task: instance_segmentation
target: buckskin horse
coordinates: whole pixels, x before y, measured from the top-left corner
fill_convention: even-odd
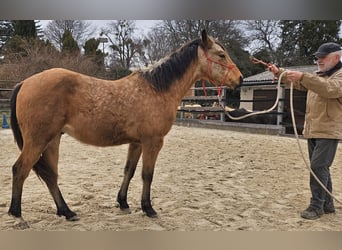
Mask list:
[[[45,182],[52,196],[57,208],[57,215],[63,216],[70,221],[78,220],[76,213],[69,209],[62,195],[57,182],[58,168],[59,146],[62,134],[66,133],[84,143],[102,147],[125,144],[129,144],[127,160],[125,164],[123,181],[117,197],[120,209],[129,211],[129,206],[127,202],[127,193],[130,181],[133,176],[140,157],[142,154],[142,176],[143,184],[141,200],[141,207],[146,216],[153,217],[157,215],[151,204],[150,193],[155,164],[158,154],[162,148],[164,136],[169,132],[175,119],[177,108],[183,97],[194,82],[200,79],[204,79],[217,84],[234,88],[242,82],[242,74],[233,62],[224,47],[203,30],[200,38],[189,42],[155,64],[147,68],[138,70],[123,78],[112,81],[95,78],[61,68],[54,68],[36,74],[24,80],[15,87],[11,100],[11,125],[15,139],[21,151],[20,155],[12,168],[12,197],[8,213],[26,223],[22,217],[21,205],[23,185],[31,169]]]

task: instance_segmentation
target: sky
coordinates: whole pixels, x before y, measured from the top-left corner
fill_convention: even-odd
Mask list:
[[[141,34],[147,34],[151,28],[151,27],[155,25],[159,20],[135,20],[136,24],[137,30],[141,32]],[[113,20],[84,20],[90,22],[91,22],[94,28],[97,28],[98,26],[98,30],[100,33],[100,28],[107,26],[105,25],[112,21]],[[47,27],[46,26],[51,20],[39,20],[43,28]],[[98,37],[96,36],[98,35],[94,34],[95,37]]]

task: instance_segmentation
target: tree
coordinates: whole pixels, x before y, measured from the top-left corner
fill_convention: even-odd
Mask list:
[[[145,40],[145,52],[142,61],[143,61],[145,65],[151,64],[157,61],[162,58],[168,54],[172,51],[170,47],[171,46],[168,41],[168,39],[165,39],[165,33],[163,29],[163,28],[157,25],[158,26],[153,27],[149,33],[147,35]]]
[[[281,21],[280,26],[282,29],[281,38],[281,42],[280,51],[283,56],[281,64],[285,66],[298,65],[312,64],[313,60],[313,54],[322,43],[327,42],[332,42],[341,43],[341,38],[339,37],[339,33],[341,24],[341,20],[330,20],[326,21],[316,20],[292,20],[288,21]]]
[[[37,42],[39,42],[39,38],[37,37],[37,33],[36,24],[34,20],[15,20],[10,22],[13,30],[12,30],[9,35],[10,36],[3,48],[3,53],[9,55],[9,54],[13,54],[13,56],[27,56],[27,50],[24,48],[28,42],[28,44],[33,44]]]
[[[275,20],[246,20],[244,24],[248,33],[248,38],[250,42],[249,48],[253,55],[259,59],[264,60],[269,62],[278,63],[280,59],[278,57],[277,50],[279,46],[280,42],[280,33],[281,31],[279,27],[279,21]]]
[[[69,30],[65,31],[62,37],[62,51],[63,53],[74,54],[79,54],[80,50],[77,43],[72,36],[72,35],[71,31],[67,31]]]
[[[233,61],[234,61],[242,72],[245,77],[255,72],[256,66],[250,63],[248,51],[244,49],[247,45],[248,41],[244,35],[240,21],[228,20],[164,20],[156,25],[148,35],[147,39],[148,43],[145,57],[151,62],[157,61],[171,52],[177,49],[185,43],[195,39],[198,39],[203,29],[207,30],[210,35],[221,42],[228,52]],[[227,91],[227,103],[238,106],[239,98],[239,90],[235,91]],[[202,85],[201,81],[195,83],[196,88]],[[205,85],[212,86],[211,83],[206,82]],[[210,95],[211,93],[211,89],[206,92]],[[217,92],[213,90],[214,94]]]
[[[144,44],[142,40],[134,37],[134,32],[136,28],[134,20],[117,20],[109,23],[108,27],[101,32],[101,34],[107,37],[110,44],[110,48],[112,49],[111,60],[111,64],[113,68],[120,68],[124,70],[124,71],[128,70],[138,62],[141,54],[143,54],[143,48]]]
[[[199,35],[203,29],[210,30],[209,25],[211,21],[205,20],[163,20],[161,26],[166,36],[165,42],[167,40],[170,46],[170,50],[173,51],[178,48],[185,43],[194,39],[198,39]]]
[[[100,41],[98,39],[92,38],[86,41],[84,47],[83,45],[84,50],[84,54],[90,56],[96,55],[99,51],[100,52],[102,51],[98,50],[98,45],[99,47]]]
[[[14,26],[14,35],[16,35],[26,39],[35,39],[37,36],[36,24],[34,20],[14,20],[16,21],[12,21]]]
[[[95,63],[99,66],[104,66],[104,57],[103,53],[98,47],[100,43],[100,41],[99,39],[91,38],[85,42],[85,45],[83,46],[84,50],[84,55],[92,58],[94,62]]]
[[[16,26],[11,22],[14,31],[10,33],[11,38],[6,43],[3,50],[5,56],[0,67],[0,79],[9,79],[20,80],[41,71],[55,67],[62,67],[82,73],[100,77],[104,77],[103,56],[98,54],[101,50],[96,50],[98,43],[95,39],[88,42],[86,47],[87,55],[85,56],[79,54],[80,50],[77,43],[73,37],[71,31],[66,30],[62,36],[62,42],[60,50],[57,50],[48,40],[44,41],[38,37],[39,32],[36,27],[36,33],[32,27],[33,22],[16,22]],[[97,55],[101,58],[99,63],[97,60]]]
[[[44,40],[44,32],[42,26],[40,22],[40,20],[35,20],[35,23],[37,36],[39,39]]]
[[[226,48],[231,57],[236,63],[246,77],[247,76],[253,73],[253,68],[256,67],[249,62],[249,53],[244,49],[247,45],[248,40],[244,36],[244,32],[240,29],[242,28],[239,21],[229,20],[164,20],[149,32],[147,39],[149,43],[147,47],[146,58],[155,61],[160,59],[181,46],[188,41],[199,38],[202,30],[206,29],[210,35],[219,40]]]
[[[5,44],[11,37],[13,35],[14,31],[13,23],[11,21],[7,20],[2,20],[4,21],[0,21],[0,54],[2,49],[2,48]]]
[[[44,30],[44,33],[47,39],[52,43],[58,48],[61,49],[62,47],[62,43],[63,35],[66,31],[70,31],[74,39],[75,40],[76,40],[79,45],[83,45],[86,40],[92,35],[93,31],[91,28],[91,24],[88,22],[81,20],[53,20],[48,23],[48,24]]]

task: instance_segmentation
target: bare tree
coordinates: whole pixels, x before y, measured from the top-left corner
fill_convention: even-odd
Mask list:
[[[145,51],[143,59],[142,59],[145,64],[146,65],[154,63],[168,54],[172,51],[171,42],[164,38],[166,36],[162,26],[156,25],[156,26],[152,28],[150,32],[147,35],[145,41]]]
[[[85,41],[89,39],[89,38],[94,32],[94,31],[91,27],[91,23],[83,20],[53,20],[49,22],[44,30],[44,33],[47,39],[59,49],[63,48],[62,47],[62,41],[63,35],[66,31],[70,31],[71,32],[73,37],[77,42],[79,46],[80,46],[84,45]]]
[[[142,39],[136,37],[134,33],[136,29],[135,22],[134,20],[117,20],[109,23],[106,29],[102,30],[101,34],[107,37],[110,44],[110,48],[112,49],[112,54],[110,54],[111,63],[113,67],[120,67],[127,70],[136,65],[139,60],[140,55],[143,54],[144,43]]]
[[[256,53],[262,51],[266,51],[272,62],[277,62],[277,50],[280,44],[280,36],[281,30],[279,27],[279,21],[275,20],[249,20],[244,22],[248,36],[250,39],[250,46],[249,48],[252,53]]]
[[[238,62],[247,61],[249,57],[244,50],[248,41],[241,30],[240,21],[232,20],[163,20],[154,27],[148,34],[147,38],[149,42],[145,57],[149,59],[149,62],[155,61],[165,56],[172,51],[173,51],[188,41],[199,38],[202,30],[206,29],[211,36],[220,40],[229,51],[233,59]],[[248,68],[246,64],[245,68]],[[242,66],[240,62],[240,66]]]
[[[164,21],[163,22],[163,26],[166,32],[169,33],[171,43],[174,44],[173,50],[178,47],[182,44],[198,37],[206,21],[204,20],[166,20]]]

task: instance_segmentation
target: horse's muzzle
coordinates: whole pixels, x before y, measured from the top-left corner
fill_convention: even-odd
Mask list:
[[[236,84],[235,88],[238,88],[242,86],[243,81],[243,77],[241,75],[240,78],[239,78],[237,83]]]

